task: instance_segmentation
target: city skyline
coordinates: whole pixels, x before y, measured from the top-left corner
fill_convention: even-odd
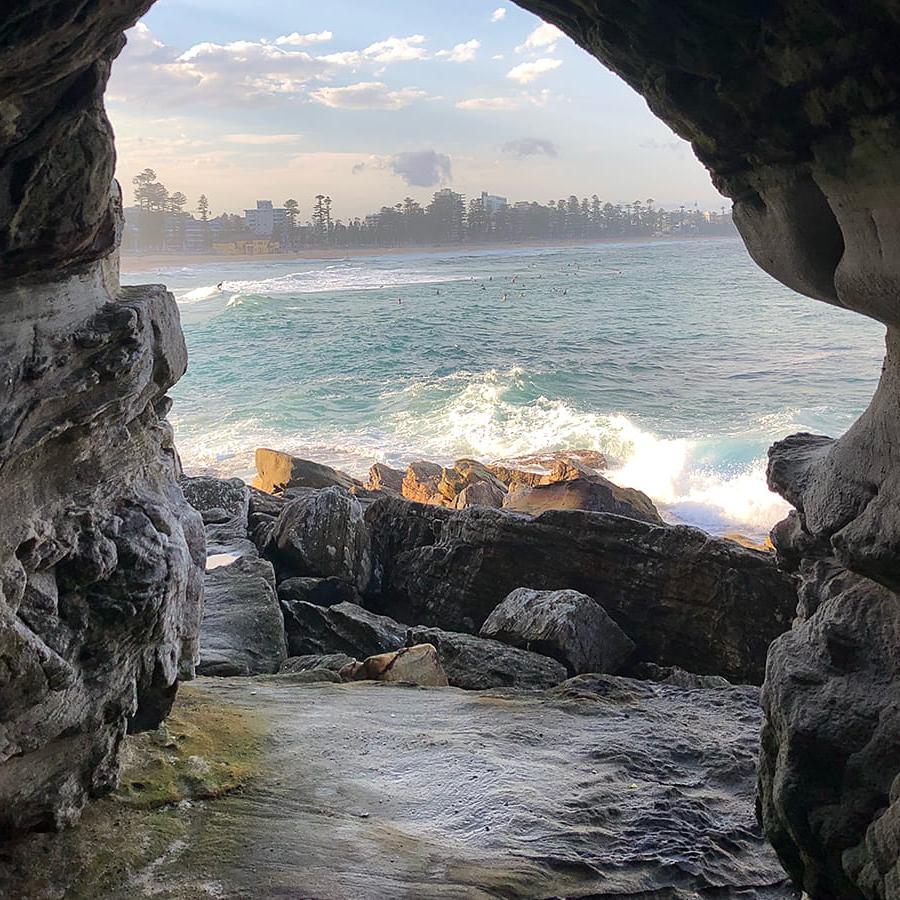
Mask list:
[[[114,65],[107,101],[119,148],[118,174],[127,196],[131,178],[148,165],[195,201],[202,189],[215,209],[238,213],[265,196],[279,202],[327,191],[348,216],[364,216],[403,191],[423,203],[437,187],[446,186],[470,196],[484,189],[506,196],[566,196],[588,182],[612,202],[628,202],[636,196],[654,196],[660,205],[717,208],[723,203],[688,146],[652,116],[641,98],[560,32],[512,4],[462,0],[451,22],[440,18],[436,9],[402,0],[381,8],[343,0],[327,5],[273,0],[262,10],[234,0],[161,0],[129,34],[129,44]]]

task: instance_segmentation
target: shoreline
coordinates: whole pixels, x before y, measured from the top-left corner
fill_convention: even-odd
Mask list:
[[[220,266],[224,263],[273,262],[330,261],[348,259],[452,253],[461,253],[529,249],[547,249],[603,246],[623,244],[648,244],[729,239],[740,239],[736,231],[732,234],[593,238],[588,240],[503,242],[449,245],[423,245],[388,247],[350,248],[310,248],[287,253],[267,254],[196,254],[174,253],[123,254],[119,257],[121,274],[133,274],[187,266],[196,267]]]

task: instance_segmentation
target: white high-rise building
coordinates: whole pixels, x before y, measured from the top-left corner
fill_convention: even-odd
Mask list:
[[[506,197],[489,194],[482,190],[481,197],[482,204],[488,213],[493,214],[499,209],[508,205],[508,201]]]
[[[257,200],[256,209],[245,209],[245,219],[248,229],[256,236],[269,236],[282,233],[286,218],[286,212],[284,208],[274,207],[271,200]]]

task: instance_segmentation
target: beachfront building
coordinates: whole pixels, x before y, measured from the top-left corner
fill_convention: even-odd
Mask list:
[[[212,247],[215,253],[246,256],[276,253],[279,249],[278,243],[268,238],[256,237],[245,237],[229,240],[213,242]]]
[[[244,216],[247,228],[251,233],[257,236],[279,236],[283,234],[287,220],[285,208],[275,207],[271,200],[257,200],[256,209],[246,209]]]
[[[506,197],[489,194],[483,190],[480,197],[484,208],[488,214],[493,215],[500,209],[504,208],[508,205],[508,201]]]

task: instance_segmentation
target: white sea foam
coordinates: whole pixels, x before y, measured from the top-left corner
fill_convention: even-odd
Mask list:
[[[460,280],[464,277],[447,272],[418,270],[409,268],[379,269],[364,265],[332,265],[327,267],[289,273],[268,278],[244,280],[224,280],[219,289],[218,284],[197,288],[177,298],[179,303],[190,303],[212,298],[222,292],[230,294],[274,296],[340,291],[361,291],[400,287],[412,284],[426,284]]]
[[[567,402],[540,397],[527,403],[516,403],[509,397],[524,385],[525,373],[517,367],[480,373],[460,373],[410,384],[400,390],[383,394],[402,409],[370,431],[285,434],[250,421],[235,424],[226,431],[213,429],[196,440],[178,438],[184,460],[191,466],[211,466],[226,474],[250,475],[254,469],[248,447],[271,446],[341,467],[358,476],[375,460],[403,466],[414,458],[426,458],[445,464],[462,456],[512,462],[543,453],[575,449],[590,449],[604,452],[611,466],[605,475],[621,486],[636,487],[649,494],[668,520],[699,526],[717,535],[735,530],[759,539],[787,512],[788,505],[765,486],[765,461],[761,457],[739,466],[709,464],[718,455],[724,458],[730,439],[727,435],[717,441],[664,437],[642,427],[625,415],[582,412]]]

